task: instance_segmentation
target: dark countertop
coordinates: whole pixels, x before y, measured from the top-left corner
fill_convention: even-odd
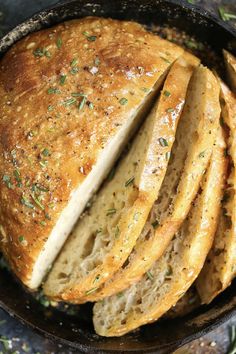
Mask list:
[[[77,352],[67,347],[63,347],[43,338],[31,330],[22,325],[0,309],[0,354],[4,353],[21,354],[26,353],[33,354],[68,354]],[[8,29],[13,27],[24,19],[28,17],[33,13],[51,5],[57,1],[55,0],[0,0],[0,35],[4,34]],[[227,322],[210,333],[178,350],[175,354],[205,354],[212,353],[222,354],[227,353],[227,349],[229,345],[229,332],[232,325],[236,325],[236,318]],[[236,13],[236,0],[191,0],[191,2],[201,6],[217,15],[219,6],[222,5],[229,11]],[[236,20],[231,22],[232,26],[236,27]],[[10,340],[1,341],[4,336]]]

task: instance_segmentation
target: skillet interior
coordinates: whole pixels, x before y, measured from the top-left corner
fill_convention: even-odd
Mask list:
[[[91,321],[91,306],[82,306],[77,317],[67,315],[55,309],[46,309],[41,305],[26,291],[14,279],[6,270],[0,269],[0,306],[14,316],[53,339],[59,340],[66,344],[69,344],[84,352],[131,352],[142,353],[146,352],[168,353],[183,344],[198,337],[226,320],[236,312],[236,282],[210,305],[203,307],[183,318],[169,321],[165,320],[144,327],[138,331],[120,338],[112,338],[106,339],[99,337],[94,333]],[[218,55],[223,47],[228,49],[236,54],[236,35],[224,24],[220,25],[219,21],[207,14],[203,10],[191,11],[192,6],[180,1],[145,0],[97,0],[90,2],[83,0],[66,1],[66,5],[58,5],[53,8],[40,13],[16,28],[0,41],[0,54],[8,49],[10,45],[25,34],[44,27],[50,26],[63,20],[90,15],[94,15],[128,20],[133,19],[148,26],[168,24],[186,32],[191,35],[195,35],[196,39],[210,44]]]

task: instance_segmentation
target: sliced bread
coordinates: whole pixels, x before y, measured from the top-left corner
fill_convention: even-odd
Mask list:
[[[44,286],[44,292],[48,296],[69,301],[73,301],[92,294],[121,267],[129,255],[145,223],[151,208],[156,198],[165,174],[180,114],[183,106],[186,89],[186,83],[183,79],[183,87],[177,87],[176,69],[181,65],[188,73],[188,81],[192,66],[199,61],[190,55],[185,55],[192,62],[188,65],[183,57],[175,63],[168,76],[160,97],[154,108],[136,137],[130,150],[118,166],[114,178],[104,185],[91,208],[75,228],[52,269]]]
[[[209,303],[214,299],[216,295],[223,291],[231,282],[236,275],[236,190],[236,175],[235,171],[236,157],[236,97],[221,80],[221,93],[222,117],[229,130],[228,149],[228,153],[230,156],[230,174],[228,179],[228,183],[222,203],[222,207],[221,214],[216,233],[213,246],[208,256],[203,269],[197,281],[197,289],[203,303]]]
[[[79,300],[79,302],[88,300],[95,301],[123,290],[141,277],[164,252],[175,233],[178,229],[185,218],[197,193],[202,176],[208,164],[211,154],[214,141],[220,113],[219,100],[219,88],[215,78],[209,70],[203,67],[199,67],[195,71],[190,83],[185,107],[177,129],[176,140],[172,150],[172,156],[170,160],[165,178],[157,199],[153,207],[146,224],[137,242],[133,251],[123,267],[115,275],[98,293],[94,293],[89,296]]]
[[[142,278],[139,282],[135,283],[118,296],[114,295],[96,303],[93,310],[94,314],[93,320],[96,332],[100,335],[105,336],[120,336],[145,324],[155,321],[171,308],[185,293],[194,281],[201,269],[203,265],[208,252],[211,246],[217,222],[226,170],[225,155],[224,156],[225,145],[221,129],[219,129],[219,133],[214,147],[210,165],[203,179],[198,196],[193,205],[188,216],[163,255]]]

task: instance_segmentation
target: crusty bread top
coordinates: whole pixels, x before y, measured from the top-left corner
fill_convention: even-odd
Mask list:
[[[181,54],[182,49],[146,31],[137,23],[113,21],[109,19],[85,18],[81,20],[71,21],[46,30],[31,34],[14,45],[0,62],[0,111],[1,115],[0,126],[0,219],[2,240],[1,245],[3,251],[17,275],[23,282],[28,283],[35,262],[62,211],[67,204],[73,191],[82,183],[95,164],[102,150],[111,140],[130,114],[134,112],[160,76],[175,58]]]

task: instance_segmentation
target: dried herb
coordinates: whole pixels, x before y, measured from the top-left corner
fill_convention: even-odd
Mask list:
[[[167,147],[168,145],[168,143],[166,139],[162,137],[158,139],[161,146],[163,147]]]
[[[123,97],[123,98],[120,99],[119,102],[121,105],[126,105],[128,103],[128,99],[127,99]]]
[[[132,177],[125,182],[125,187],[129,186],[129,185],[133,184],[133,183],[135,179],[135,177]]]
[[[60,49],[62,46],[62,41],[61,37],[58,37],[56,43],[58,49]]]

